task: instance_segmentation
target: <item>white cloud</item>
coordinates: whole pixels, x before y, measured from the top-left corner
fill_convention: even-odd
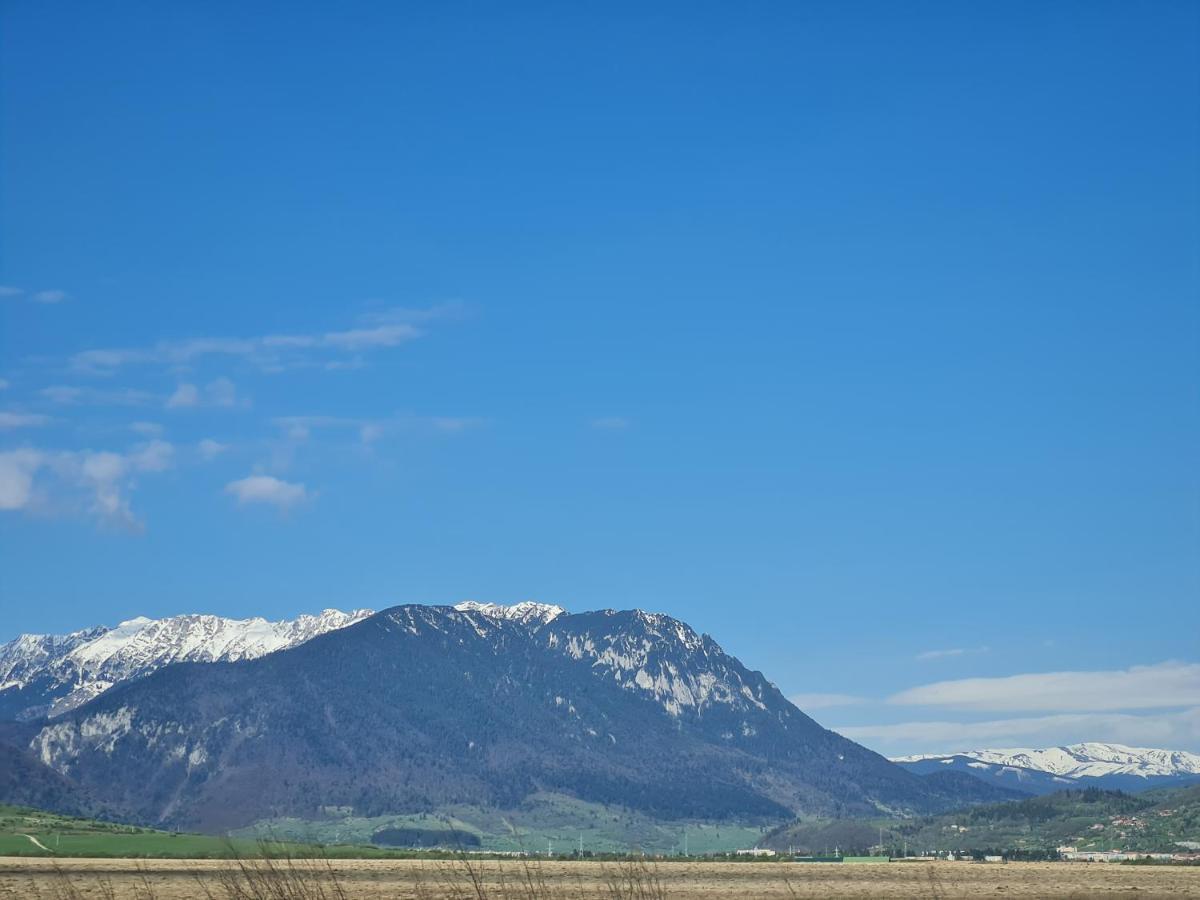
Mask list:
[[[134,479],[137,474],[160,472],[170,467],[175,449],[165,441],[153,440],[136,446],[126,453],[110,451],[45,451],[27,448],[0,454],[0,510],[32,510],[36,505],[50,510],[91,514],[101,523],[140,530],[142,526],[130,508],[129,494],[135,487]],[[49,491],[38,491],[38,480],[44,477]]]
[[[972,648],[956,648],[924,651],[916,655],[915,659],[921,661],[925,661],[962,656],[972,654],[986,653],[990,650],[987,646]]]
[[[976,678],[939,682],[907,689],[889,697],[889,704],[939,706],[962,710],[1013,712],[1030,711],[1089,711],[1166,708],[1200,704],[1200,664],[1165,662],[1157,665],[1138,666],[1116,671],[1077,671],[1025,674],[994,678]]]
[[[78,464],[84,483],[90,486],[93,494],[92,512],[103,522],[141,531],[142,525],[131,510],[128,493],[132,488],[129,478],[136,472],[161,472],[170,467],[175,449],[166,441],[154,440],[136,448],[127,455],[107,451],[97,452],[86,451],[79,455]]]
[[[421,324],[440,319],[460,319],[468,315],[468,307],[460,301],[448,301],[424,308],[394,307],[372,311],[360,317],[361,321],[370,324],[385,324],[394,323]]]
[[[71,386],[57,385],[44,388],[39,391],[39,394],[55,403],[64,404],[74,404],[79,402],[84,392],[82,388]]]
[[[384,435],[384,423],[372,420],[321,415],[275,417],[271,422],[280,428],[291,441],[301,442],[309,439],[314,429],[333,429],[356,430],[362,444],[372,444]]]
[[[39,390],[41,396],[59,405],[75,405],[79,404],[121,406],[140,406],[150,402],[155,398],[148,392],[130,388],[124,389],[104,390],[68,385],[53,385]]]
[[[16,286],[0,286],[0,297],[7,297],[12,298],[23,297],[31,301],[48,305],[60,303],[69,296],[65,291],[58,289],[46,289],[30,292]]]
[[[42,426],[47,424],[51,421],[50,417],[40,414],[27,413],[8,411],[0,411],[0,429],[11,429]]]
[[[342,430],[356,430],[362,444],[369,445],[380,439],[389,431],[398,430],[419,433],[459,434],[486,425],[488,420],[480,417],[450,416],[418,416],[402,415],[384,419],[369,419],[320,415],[279,416],[271,420],[293,442],[305,442],[317,429]]]
[[[142,471],[159,472],[170,468],[174,454],[174,447],[166,441],[155,439],[137,449],[130,455],[129,459],[134,468]]]
[[[212,439],[206,438],[198,442],[197,449],[202,459],[206,460],[212,460],[228,449],[228,446]]]
[[[210,382],[202,389],[191,383],[181,383],[167,400],[165,406],[170,409],[187,408],[202,406],[226,408],[248,405],[248,401],[239,399],[235,384],[227,377],[220,377]]]
[[[13,510],[22,509],[29,505],[33,496],[34,475],[45,462],[45,455],[39,451],[31,449],[20,449],[0,453],[0,510]]]
[[[629,428],[632,424],[630,420],[624,417],[616,416],[594,418],[590,423],[591,427],[602,430],[623,430]]]
[[[435,430],[446,433],[458,433],[484,425],[487,420],[477,417],[443,417],[432,417],[429,422]]]
[[[200,402],[200,390],[193,384],[185,383],[179,385],[166,402],[166,407],[170,409],[177,408],[185,408],[197,406]]]
[[[128,498],[122,489],[121,483],[130,468],[129,460],[118,453],[106,452],[85,453],[77,464],[83,480],[91,488],[93,495],[92,511],[102,521],[135,529],[139,528],[139,523],[131,511]]]
[[[1173,749],[1200,747],[1200,706],[1168,714],[1139,715],[1124,713],[1071,713],[976,722],[918,721],[891,724],[835,727],[831,729],[846,737],[891,752],[895,750],[906,753],[946,753],[978,748],[1024,746],[1054,746],[1085,741],[1108,742]]]
[[[6,390],[10,387],[10,383],[6,379],[0,378],[0,390]]]
[[[239,401],[234,383],[226,377],[220,377],[207,384],[205,391],[205,400],[210,405],[220,407],[232,407],[238,405]]]
[[[384,324],[370,327],[331,332],[315,335],[270,335],[261,339],[264,347],[296,349],[331,348],[348,351],[356,351],[384,347],[393,347],[421,336],[421,332],[410,324]]]
[[[396,347],[423,336],[424,332],[414,323],[442,317],[435,307],[425,311],[411,310],[408,315],[384,316],[374,314],[361,327],[313,333],[273,334],[247,338],[203,337],[172,341],[162,341],[149,347],[131,348],[99,348],[76,353],[70,360],[73,370],[91,374],[111,374],[124,366],[154,364],[176,366],[189,365],[207,356],[230,356],[245,359],[268,371],[278,371],[304,362],[314,356],[352,353]]]
[[[865,702],[865,698],[852,695],[836,693],[805,693],[793,695],[789,698],[792,703],[802,711],[841,707],[860,704]]]
[[[136,433],[144,436],[151,437],[160,436],[163,432],[163,428],[160,424],[144,421],[138,421],[130,424],[130,429]]]
[[[224,491],[235,496],[239,504],[262,503],[273,505],[283,511],[309,498],[304,484],[286,482],[272,476],[260,475],[254,475],[228,483]]]

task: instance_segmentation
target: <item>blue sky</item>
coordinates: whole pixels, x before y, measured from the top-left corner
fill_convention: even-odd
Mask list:
[[[1200,358],[1196,5],[1164,3],[349,4],[60,4],[4,4],[0,78],[0,638],[192,611],[281,617],[322,608],[537,599],[576,609],[640,606],[671,613],[710,633],[823,722],[888,753],[1100,739],[1200,750]]]

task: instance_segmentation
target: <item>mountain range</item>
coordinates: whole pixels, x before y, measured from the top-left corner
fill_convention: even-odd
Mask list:
[[[1008,749],[963,751],[955,753],[898,757],[892,761],[920,775],[938,771],[962,772],[993,784],[999,784],[1032,794],[1046,794],[1066,789],[1092,787],[1136,793],[1153,788],[1177,785],[1200,780],[1200,755],[1188,752],[1134,747],[1111,743],[1086,742],[1071,745],[1038,749]]]
[[[187,617],[79,633],[62,638],[18,639],[4,647],[4,681],[11,721],[0,730],[8,754],[43,767],[55,791],[69,783],[112,815],[138,822],[218,830],[283,816],[299,818],[435,811],[460,803],[507,810],[547,791],[660,817],[773,821],[813,813],[839,816],[922,813],[1020,795],[954,770],[917,775],[817,724],[788,701],[773,684],[678,619],[637,610],[572,613],[545,604],[498,605],[467,603],[455,607],[399,606],[374,614],[329,612],[290,623]]]
[[[350,625],[372,614],[373,610],[361,609],[346,613],[329,608],[318,615],[302,615],[295,619],[271,622],[261,618],[238,620],[209,615],[183,615],[159,619],[141,617],[122,622],[117,627],[97,626],[65,635],[24,634],[0,646],[0,719],[30,719],[45,715],[54,717],[79,706],[117,684],[140,677],[172,663],[248,660],[301,644],[318,635]]]

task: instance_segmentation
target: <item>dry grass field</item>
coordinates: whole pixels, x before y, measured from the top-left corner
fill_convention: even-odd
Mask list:
[[[897,863],[877,865],[707,862],[635,863],[386,860],[247,863],[213,860],[136,860],[0,858],[0,897],[62,900],[131,898],[135,900],[349,900],[385,898],[491,900],[609,898],[613,900],[656,900],[660,898],[885,898],[1031,897],[1083,898],[1125,895],[1149,898],[1200,896],[1200,867],[1135,867],[1106,864],[1018,863],[991,865],[964,863]]]

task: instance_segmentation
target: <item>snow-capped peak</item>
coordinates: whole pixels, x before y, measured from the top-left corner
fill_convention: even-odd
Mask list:
[[[0,703],[12,696],[17,716],[58,715],[101,694],[119,682],[147,674],[176,661],[207,662],[252,659],[299,644],[326,632],[351,625],[373,613],[365,608],[346,613],[329,608],[317,616],[303,615],[295,619],[271,622],[259,617],[238,620],[211,615],[188,614],[159,619],[138,617],[121,622],[116,628],[100,627],[64,636],[22,635],[0,647]],[[21,695],[22,690],[37,685],[38,697]]]
[[[565,613],[565,609],[556,605],[528,601],[524,601],[511,605],[504,605],[493,603],[482,603],[475,601],[465,601],[455,605],[455,610],[477,612],[490,617],[515,621],[525,624],[546,624]]]
[[[1115,743],[1084,742],[1063,746],[1037,749],[1019,748],[963,751],[951,754],[929,754],[895,758],[894,762],[916,762],[926,760],[944,760],[954,757],[962,757],[988,764],[1029,769],[1072,778],[1114,775],[1131,775],[1143,777],[1186,775],[1200,775],[1200,755],[1184,751],[1131,747]]]

